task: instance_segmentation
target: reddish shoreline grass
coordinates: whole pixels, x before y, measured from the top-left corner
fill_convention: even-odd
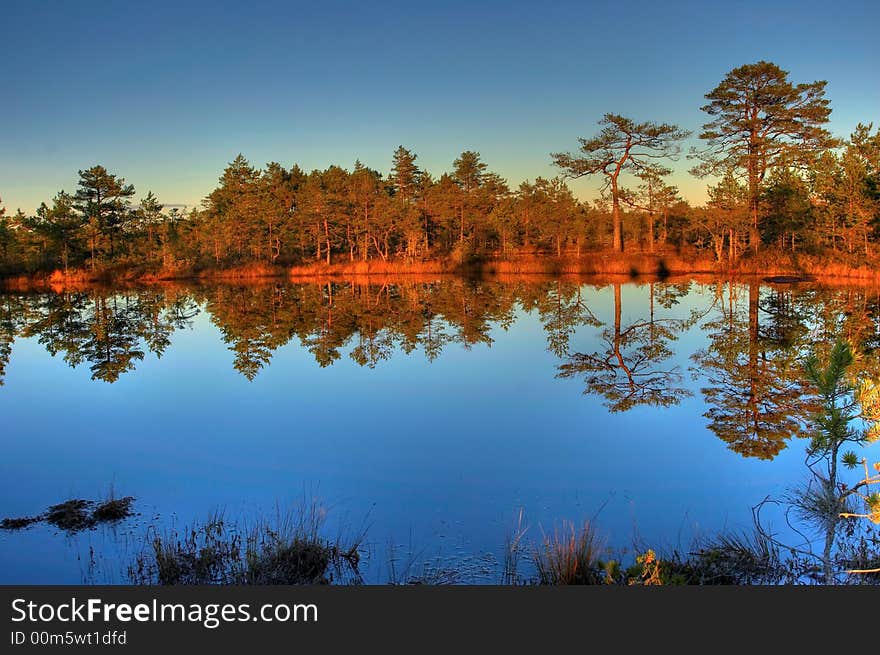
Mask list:
[[[296,281],[307,281],[340,278],[386,278],[403,277],[415,281],[435,280],[439,277],[461,275],[499,279],[521,276],[575,277],[599,276],[641,278],[725,277],[788,276],[834,283],[868,285],[880,284],[880,264],[852,263],[827,257],[782,255],[767,252],[757,257],[742,258],[732,267],[700,257],[690,257],[672,253],[657,254],[637,253],[588,253],[579,258],[526,255],[478,260],[460,264],[447,259],[420,261],[392,260],[316,263],[286,267],[256,264],[226,269],[209,269],[198,271],[179,269],[150,272],[118,268],[95,272],[83,269],[59,270],[46,274],[12,276],[0,281],[0,285],[9,290],[78,290],[104,285],[162,285],[187,282],[236,281],[258,282],[285,278]]]
[[[331,264],[317,263],[295,266],[288,269],[288,274],[291,278],[342,275],[417,275],[454,273],[458,272],[458,267],[447,260],[436,259],[425,261],[414,261],[396,260],[384,261],[380,260],[337,262]]]

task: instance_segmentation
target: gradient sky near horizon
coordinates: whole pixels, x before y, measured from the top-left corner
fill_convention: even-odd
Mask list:
[[[421,166],[435,174],[448,170],[461,150],[478,150],[490,167],[515,186],[524,179],[556,175],[547,153],[577,148],[577,136],[590,136],[605,111],[675,124],[696,131],[705,120],[703,97],[734,67],[766,58],[790,72],[794,83],[825,79],[833,109],[831,130],[846,137],[859,121],[880,124],[880,3],[873,1],[833,2],[515,2],[370,3],[224,2],[64,2],[4,0],[0,76],[0,197],[9,213],[19,207],[29,212],[60,189],[74,190],[79,169],[100,163],[135,185],[139,197],[152,189],[164,203],[195,205],[213,188],[224,166],[240,152],[258,166],[272,160],[313,170],[335,163],[350,167],[356,159],[385,173],[390,167],[392,152],[400,143],[417,152]],[[688,176],[689,161],[681,160],[672,179],[691,202],[703,201],[705,182]],[[573,186],[581,198],[593,197],[597,184],[578,180]]]

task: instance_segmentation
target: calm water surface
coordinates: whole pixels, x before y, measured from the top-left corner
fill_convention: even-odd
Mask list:
[[[69,536],[45,525],[0,533],[0,583],[126,582],[125,563],[142,548],[147,530],[183,527],[221,509],[227,517],[245,520],[269,516],[306,498],[317,498],[328,511],[327,532],[366,530],[366,581],[386,581],[390,544],[416,567],[437,561],[471,572],[473,582],[497,581],[494,566],[521,507],[533,541],[563,521],[594,518],[609,547],[686,547],[693,537],[749,526],[752,506],[804,478],[804,441],[793,437],[800,394],[798,360],[809,347],[843,331],[870,349],[877,338],[878,296],[874,291],[749,283],[578,283],[567,281],[474,282],[450,279],[431,282],[293,284],[278,282],[258,285],[0,295],[0,415],[2,434],[0,517],[30,516],[66,499],[135,495],[138,518]]]

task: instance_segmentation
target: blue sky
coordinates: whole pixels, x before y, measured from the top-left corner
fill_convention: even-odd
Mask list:
[[[5,0],[0,63],[0,197],[8,210],[32,210],[59,189],[74,189],[77,170],[100,162],[135,185],[139,197],[152,189],[166,203],[196,204],[213,187],[224,165],[240,152],[257,165],[274,160],[311,169],[335,163],[351,166],[356,159],[385,172],[399,143],[415,150],[423,167],[436,174],[448,169],[461,150],[478,149],[489,166],[515,185],[527,178],[555,175],[548,152],[576,148],[576,137],[590,135],[604,112],[622,113],[635,119],[672,122],[696,131],[704,121],[703,98],[731,68],[765,58],[790,71],[793,82],[827,79],[834,133],[846,137],[859,121],[880,124],[880,39],[876,39],[880,2],[762,2],[573,2],[312,3],[282,2],[52,2]],[[688,161],[680,161],[673,179],[693,202],[703,201],[705,183],[687,176]],[[578,182],[573,186],[581,197],[593,196],[594,183]]]

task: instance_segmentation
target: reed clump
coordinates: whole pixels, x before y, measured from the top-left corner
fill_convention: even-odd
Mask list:
[[[573,522],[563,522],[561,527],[556,528],[552,535],[545,536],[541,547],[535,551],[534,562],[539,583],[546,585],[588,585],[603,584],[605,580],[605,572],[600,557],[603,548],[601,541],[591,523],[587,521],[579,529]]]
[[[341,537],[334,540],[322,536],[324,513],[316,504],[305,509],[301,508],[270,521],[262,520],[249,528],[226,520],[220,512],[182,531],[173,530],[164,534],[154,533],[147,547],[128,568],[129,579],[136,584],[185,585],[285,585],[355,583],[361,582],[359,570],[361,537],[353,538],[344,543]]]
[[[134,515],[132,507],[135,499],[130,496],[116,498],[112,492],[102,501],[79,499],[71,499],[51,506],[41,514],[27,517],[7,518],[0,521],[0,529],[9,530],[20,530],[43,522],[70,533],[91,529],[103,524],[114,523]]]

